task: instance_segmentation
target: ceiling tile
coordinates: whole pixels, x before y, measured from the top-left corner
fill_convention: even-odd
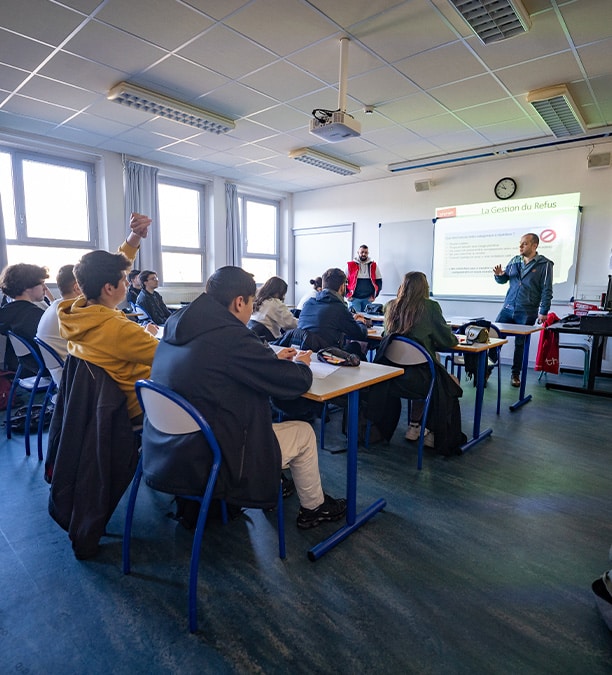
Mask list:
[[[170,55],[154,66],[138,76],[137,83],[160,92],[164,92],[173,97],[189,102],[229,82],[227,78],[206,68],[174,55]]]
[[[250,115],[270,107],[277,105],[278,101],[265,96],[246,87],[236,82],[233,82],[197,99],[194,104],[226,116],[238,118],[244,116]]]
[[[111,137],[118,135],[132,127],[130,127],[113,120],[109,120],[86,113],[81,113],[70,119],[70,126],[94,133],[96,133]]]
[[[337,30],[329,21],[303,3],[296,0],[257,0],[257,2],[250,3],[224,21],[226,25],[251,38],[259,44],[265,45],[278,55],[285,56],[327,36],[334,34]]]
[[[85,19],[82,15],[70,10],[45,0],[2,0],[0,15],[3,27],[20,34],[52,45],[57,46]]]
[[[231,79],[235,79],[254,71],[276,60],[273,54],[225,27],[218,25],[177,52],[181,56],[214,71]]]
[[[125,72],[137,73],[162,57],[166,52],[142,40],[116,29],[97,22],[91,22],[66,44],[65,50],[72,53]]]
[[[459,82],[446,85],[430,90],[430,94],[443,105],[450,110],[457,110],[483,103],[506,98],[507,94],[493,76],[489,75],[481,75]]]
[[[93,93],[68,84],[66,84],[40,76],[34,76],[20,89],[20,94],[77,110],[83,109],[100,98],[100,94]]]
[[[377,107],[377,112],[385,116],[391,120],[399,124],[407,124],[413,120],[419,119],[425,117],[443,114],[448,112],[445,108],[438,103],[432,96],[422,93],[417,93],[398,101],[382,105]]]
[[[412,121],[409,125],[410,130],[422,137],[428,137],[440,135],[446,133],[462,131],[466,129],[466,124],[457,118],[459,117],[449,113],[447,114],[439,115],[427,117]]]
[[[485,72],[485,67],[464,42],[454,42],[443,46],[423,52],[397,62],[394,65],[420,87],[426,90],[438,86],[465,79]]]
[[[337,85],[339,81],[339,68],[341,53],[340,36],[335,36],[316,43],[290,55],[287,60],[297,65],[327,83]],[[346,60],[348,80],[353,77],[370,71],[379,68],[384,62],[364,49],[356,40],[349,40],[348,53]]]
[[[128,73],[96,63],[84,58],[61,51],[55,54],[40,70],[38,74],[63,82],[77,86],[87,90],[105,94],[117,83],[127,78]]]
[[[0,62],[8,65],[15,66],[28,71],[32,71],[46,58],[51,54],[52,48],[30,39],[13,34],[0,28]]]
[[[26,71],[8,66],[9,65],[0,64],[0,86],[5,90],[11,91],[17,88],[30,74],[28,71]]]
[[[410,2],[404,2],[380,16],[359,24],[354,30],[355,34],[363,44],[378,53],[388,62],[396,62],[418,53],[439,45],[454,41],[457,37],[446,24],[440,21],[436,13],[432,12],[430,3],[426,0],[410,0]]]
[[[495,75],[510,92],[515,95],[521,95],[538,88],[564,83],[568,83],[582,78],[581,70],[572,52],[567,51],[562,53],[538,59],[496,71]]]
[[[215,19],[220,20],[233,13],[238,9],[253,0],[187,0],[185,3],[207,14]]]
[[[212,25],[212,21],[182,3],[170,0],[109,0],[96,15],[96,19],[138,36],[168,50],[174,50]]]
[[[502,123],[478,127],[478,131],[493,145],[508,143],[512,143],[526,139],[533,139],[545,136],[538,127],[534,120],[524,115],[524,118],[507,121]]]
[[[345,26],[352,26],[355,24],[360,23],[385,11],[392,8],[398,4],[397,0],[351,0],[351,2],[340,2],[337,0],[311,0],[311,4],[315,6],[334,21]]]
[[[11,113],[18,114],[52,123],[59,124],[67,120],[73,115],[75,111],[62,106],[50,104],[20,95],[15,95],[6,102],[2,109]]]
[[[362,104],[373,105],[405,97],[418,91],[418,89],[406,78],[399,73],[392,71],[385,71],[385,69],[380,69],[352,78],[348,84],[347,88],[353,98],[358,99]]]
[[[504,122],[510,120],[514,120],[525,117],[524,110],[518,105],[514,99],[508,98],[505,99],[472,107],[457,111],[455,115],[469,125],[478,127],[493,122]]]
[[[578,49],[579,58],[586,71],[587,76],[593,78],[606,74],[609,70],[612,59],[612,37],[599,42],[582,47]]]
[[[570,47],[567,39],[553,12],[548,12],[534,16],[531,29],[527,32],[509,39],[497,42],[491,45],[484,45],[478,39],[471,44],[475,51],[492,70],[504,67],[566,50]]]
[[[570,34],[571,38],[576,46],[587,44],[610,37],[610,26],[612,26],[612,2],[608,0],[589,0],[588,3],[580,2],[564,4],[559,8]],[[609,53],[608,59],[612,58]]]
[[[288,131],[302,126],[308,127],[311,117],[295,110],[284,105],[279,105],[255,114],[249,117],[251,120],[267,126],[271,130]]]
[[[324,86],[321,81],[310,76],[289,63],[278,61],[259,70],[241,79],[241,83],[278,100],[290,100],[320,89]]]

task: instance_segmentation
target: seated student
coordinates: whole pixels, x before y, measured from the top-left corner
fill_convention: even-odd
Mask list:
[[[139,277],[142,289],[138,296],[136,304],[142,308],[148,315],[153,322],[159,326],[164,325],[166,320],[172,313],[165,304],[161,295],[155,290],[159,284],[157,273],[150,270],[145,270],[140,273]]]
[[[128,288],[126,294],[126,301],[132,304],[136,304],[138,296],[142,289],[142,287],[139,276],[141,271],[133,268],[128,274]]]
[[[276,354],[262,343],[246,326],[251,315],[256,288],[252,275],[238,267],[227,266],[219,269],[208,279],[205,293],[167,320],[163,337],[154,359],[151,376],[154,381],[167,386],[190,401],[205,415],[219,443],[223,457],[216,494],[234,505],[268,509],[276,503],[283,466],[290,468],[301,505],[297,519],[298,528],[313,528],[322,522],[340,519],[346,511],[346,500],[333,498],[323,493],[319,474],[316,437],[311,426],[304,422],[294,421],[272,424],[269,396],[295,398],[307,391],[311,384],[310,353],[287,348]],[[183,464],[189,456],[194,458],[194,466],[202,466],[201,439],[158,438],[144,419],[143,440],[159,447],[159,457],[149,458],[149,463],[168,462],[165,468],[151,483],[163,486],[170,470],[175,478],[172,489],[181,488],[184,494],[203,489],[197,470]]]
[[[84,255],[74,269],[74,274],[82,294],[74,300],[64,300],[59,303],[58,314],[61,336],[68,341],[68,353],[103,368],[118,385],[127,397],[128,413],[134,424],[138,424],[142,414],[133,386],[138,379],[149,377],[150,369],[158,342],[150,332],[156,332],[156,327],[151,324],[144,328],[129,320],[116,306],[124,300],[127,287],[127,271],[136,255],[141,238],[146,236],[151,221],[148,217],[133,213],[130,223],[131,231],[118,253],[97,250]]]
[[[317,294],[322,290],[322,277],[317,277],[309,281],[313,288],[309,291],[304,294],[296,306],[296,309],[301,311],[306,301],[312,298],[315,298]]]
[[[60,299],[54,300],[43,314],[39,322],[36,335],[40,339],[49,345],[64,359],[67,357],[67,343],[65,339],[61,337],[59,330],[59,321],[57,313],[57,307],[62,300],[74,299],[81,293],[73,273],[74,265],[65,265],[60,268],[56,277],[56,282],[61,295]],[[49,368],[49,371],[55,382],[59,387],[62,375],[62,368],[59,366]]]
[[[254,329],[250,322],[255,322],[265,327],[271,336],[269,340],[279,338],[283,332],[297,327],[298,322],[283,302],[288,288],[287,283],[281,278],[274,276],[267,280],[257,292],[253,306],[253,313],[247,327]]]
[[[396,299],[390,301],[385,308],[385,336],[377,352],[375,363],[391,364],[384,354],[387,342],[392,335],[405,336],[421,344],[433,358],[436,365],[436,380],[428,420],[422,421],[423,407],[419,400],[413,402],[409,427],[405,435],[407,440],[418,440],[422,422],[428,425],[425,431],[424,444],[448,455],[457,453],[461,444],[467,439],[461,432],[461,420],[458,400],[463,392],[455,377],[450,375],[438,362],[436,352],[451,350],[458,342],[456,336],[452,333],[443,316],[439,304],[429,298],[429,286],[425,275],[421,272],[410,272],[405,274]],[[427,364],[405,367],[405,374],[385,385],[372,388],[368,402],[368,417],[375,422],[384,438],[390,439],[398,423],[401,410],[401,396],[417,400],[426,395],[430,382],[430,374]],[[379,397],[381,392],[386,392],[384,400]]]
[[[344,272],[338,268],[330,268],[322,275],[322,291],[312,298],[305,302],[298,320],[298,328],[316,334],[323,339],[327,346],[344,347],[345,340],[367,341],[367,328],[364,317],[359,314],[352,315],[344,301],[346,292],[347,278]]]
[[[23,263],[19,263],[5,267],[0,277],[0,288],[4,294],[13,299],[0,309],[0,332],[5,333],[9,330],[26,339],[35,349],[39,351],[33,339],[36,334],[37,328],[44,311],[38,303],[43,303],[47,291],[44,280],[48,278],[48,272],[46,268],[35,265]],[[5,367],[11,370],[17,370],[18,362],[10,343],[7,339],[5,362]],[[29,355],[22,360],[26,371],[22,371],[22,377],[27,377],[35,374],[38,369],[35,359]]]

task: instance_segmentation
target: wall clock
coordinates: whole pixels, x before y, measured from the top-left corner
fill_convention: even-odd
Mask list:
[[[509,177],[504,177],[499,180],[496,184],[494,188],[494,192],[496,197],[503,200],[511,198],[515,193],[517,189],[517,182],[513,178]]]

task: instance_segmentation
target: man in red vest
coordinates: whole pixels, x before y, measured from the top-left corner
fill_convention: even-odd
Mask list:
[[[368,246],[364,244],[359,247],[358,252],[354,259],[347,263],[347,298],[350,306],[355,312],[360,313],[365,311],[366,305],[374,301],[379,294],[382,288],[382,279],[380,270],[376,262],[369,258],[369,253]]]

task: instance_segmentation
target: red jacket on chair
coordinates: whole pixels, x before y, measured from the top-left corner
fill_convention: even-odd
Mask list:
[[[559,335],[556,331],[548,330],[548,326],[558,321],[559,317],[554,313],[550,312],[544,321],[544,329],[540,334],[540,339],[534,369],[537,371],[541,371],[555,374],[559,374]]]

